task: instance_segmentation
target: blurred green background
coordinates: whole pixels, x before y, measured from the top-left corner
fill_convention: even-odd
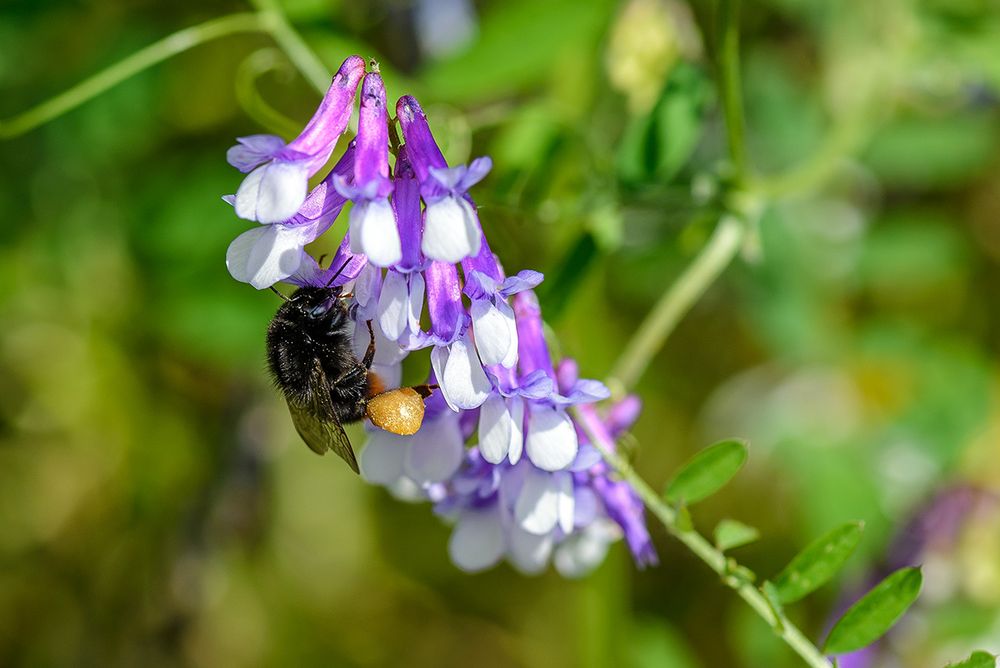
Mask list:
[[[46,126],[0,145],[0,658],[4,666],[703,666],[796,666],[798,661],[704,566],[654,526],[661,567],[636,573],[622,544],[589,579],[525,578],[506,566],[470,577],[446,559],[447,530],[425,505],[408,506],[363,483],[336,460],[315,458],[299,441],[263,370],[263,333],[278,299],[229,278],[224,249],[245,226],[219,198],[241,180],[223,158],[234,137],[304,123],[319,98],[264,35],[214,40],[149,70]],[[704,529],[729,516],[760,527],[764,538],[736,554],[764,577],[775,572],[811,538],[845,520],[865,520],[863,546],[841,578],[789,612],[819,640],[834,609],[887,560],[911,521],[949,489],[974,490],[981,502],[923,539],[907,559],[925,566],[925,594],[869,665],[931,668],[983,648],[1000,654],[1000,510],[989,492],[1000,487],[1000,7],[986,0],[746,1],[741,26],[748,149],[758,174],[746,189],[763,211],[758,234],[678,329],[637,387],[646,409],[635,429],[639,471],[656,487],[698,448],[721,436],[750,439],[750,463],[735,483],[694,513]],[[714,80],[718,41],[711,3],[664,0],[374,0],[283,0],[288,14],[329,67],[353,52],[380,60],[391,98],[412,92],[422,101],[451,162],[490,153],[496,168],[476,192],[487,236],[509,270],[544,270],[541,303],[563,353],[577,357],[584,375],[603,378],[644,315],[711,233],[727,183],[724,130]],[[8,118],[172,31],[248,7],[235,1],[7,0],[0,7],[0,118]],[[314,250],[335,248],[342,222]]]

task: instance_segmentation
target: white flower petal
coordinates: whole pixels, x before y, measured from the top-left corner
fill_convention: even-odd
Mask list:
[[[512,420],[504,398],[496,394],[491,394],[480,409],[478,428],[479,442],[479,449],[484,459],[493,464],[498,464],[507,458],[511,442]]]
[[[264,289],[294,274],[302,264],[303,256],[303,246],[311,240],[311,233],[315,231],[312,226],[302,226],[288,227],[281,225],[266,225],[251,229],[237,237],[227,249],[226,261],[228,270],[235,279],[252,285],[258,289]]]
[[[560,528],[564,534],[569,535],[572,531],[574,526],[575,508],[575,500],[572,476],[567,472],[558,472],[553,474],[553,481],[557,490],[558,498],[558,523]]]
[[[458,262],[466,257],[476,255],[479,251],[481,242],[480,233],[474,211],[471,206],[465,199],[448,196],[426,206],[425,225],[421,245],[422,252],[429,258],[451,263]]]
[[[450,477],[458,468],[461,463],[464,452],[463,441],[457,417],[446,413],[437,419],[424,423],[420,431],[409,439],[404,465],[405,474],[418,483],[440,482]]]
[[[569,578],[578,578],[586,575],[593,571],[605,558],[610,545],[618,536],[609,520],[599,520],[581,531],[571,535],[556,548],[553,558],[553,562],[557,571],[563,576]]]
[[[509,342],[506,355],[499,363],[506,368],[513,368],[518,360],[518,336],[515,317],[512,309],[506,302],[501,300],[497,303],[497,308],[507,325],[509,330]]]
[[[539,536],[521,530],[516,527],[510,527],[508,540],[509,544],[508,555],[511,562],[522,573],[530,575],[539,573],[545,569],[553,546],[553,538],[551,534]]]
[[[471,314],[476,346],[483,364],[487,366],[499,364],[509,358],[512,343],[516,361],[516,351],[517,341],[511,337],[511,329],[504,314],[488,300],[474,300],[471,306]],[[509,318],[513,321],[512,311]]]
[[[512,427],[511,438],[509,448],[509,460],[512,465],[517,464],[522,455],[523,449],[524,403],[522,399],[515,397],[510,400],[510,411]]]
[[[547,534],[555,528],[559,518],[560,491],[551,474],[533,469],[526,474],[525,480],[514,507],[514,517],[517,523],[523,530],[536,535]]]
[[[421,273],[413,273],[409,275],[409,296],[408,325],[410,332],[418,332],[420,329],[420,320],[422,312],[423,301],[425,289],[425,282]]]
[[[378,319],[382,330],[386,337],[393,341],[398,340],[400,336],[407,328],[409,306],[406,279],[403,275],[393,271],[388,271],[382,286],[378,309]]]
[[[388,267],[401,261],[401,242],[395,216],[387,198],[368,202],[357,203],[351,211],[349,222],[350,246],[352,252],[365,254],[373,265],[383,267]]]
[[[361,452],[359,466],[362,477],[369,482],[389,486],[395,484],[403,475],[404,460],[408,445],[405,438],[388,432],[377,431],[370,434],[366,445]]]
[[[283,222],[293,217],[306,199],[308,174],[307,167],[304,163],[273,161],[256,168],[244,179],[236,193],[235,212],[239,217],[258,221],[265,224]]]
[[[435,347],[431,355],[432,366],[445,399],[453,410],[470,409],[480,406],[488,397],[492,387],[483,369],[474,347],[467,331],[464,336],[445,347]]]
[[[495,506],[485,510],[473,510],[462,512],[450,537],[448,548],[450,558],[455,565],[464,571],[473,572],[484,570],[496,564],[503,554],[505,546],[504,533],[498,508]]]
[[[381,280],[381,271],[367,262],[355,280],[353,287],[353,292],[355,299],[361,307],[366,307],[373,298],[378,299]]]
[[[531,402],[528,429],[525,446],[528,457],[538,467],[546,471],[557,471],[565,468],[572,463],[578,450],[578,441],[575,429],[568,415],[562,410]]]

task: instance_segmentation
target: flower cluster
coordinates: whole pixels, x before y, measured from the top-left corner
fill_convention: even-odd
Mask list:
[[[350,285],[354,322],[372,321],[376,339],[375,371],[387,387],[399,386],[401,360],[412,351],[429,348],[433,380],[439,387],[428,400],[425,421],[419,432],[407,438],[372,428],[360,459],[363,476],[403,497],[433,501],[436,512],[455,523],[449,550],[454,563],[467,571],[488,568],[504,557],[524,572],[539,572],[552,558],[559,572],[578,576],[599,563],[611,542],[623,536],[640,566],[657,562],[638,497],[628,484],[616,480],[567,410],[574,405],[588,409],[609,442],[638,416],[639,402],[630,397],[599,418],[591,405],[610,396],[602,383],[578,378],[575,364],[568,360],[553,366],[543,335],[541,313],[532,289],[542,281],[542,274],[528,270],[508,277],[486,241],[469,189],[488,174],[492,161],[484,156],[466,165],[448,167],[419,104],[411,96],[400,97],[390,120],[385,89],[377,68],[367,72],[363,59],[353,55],[342,64],[316,113],[299,136],[288,144],[269,134],[244,137],[228,152],[229,163],[248,174],[234,196],[225,197],[239,216],[259,223],[233,241],[227,252],[227,265],[234,278],[262,290],[282,280],[297,285]],[[304,248],[329,229],[349,201],[348,232],[326,270]],[[360,88],[359,132],[324,179],[308,193],[307,182],[330,160],[339,137],[345,132]],[[368,344],[366,327],[356,327],[355,347],[359,355]],[[391,123],[398,123],[403,140],[390,142]]]

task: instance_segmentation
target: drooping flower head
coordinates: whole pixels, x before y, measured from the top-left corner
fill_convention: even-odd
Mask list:
[[[577,406],[590,431],[611,441],[638,416],[638,401],[629,397],[601,418],[593,405],[610,395],[601,382],[578,379],[575,362],[564,360],[554,366],[545,342],[540,306],[532,290],[542,281],[542,274],[527,269],[509,277],[487,243],[470,190],[491,168],[489,157],[449,168],[417,100],[405,95],[395,106],[404,144],[391,147],[385,87],[376,67],[366,74],[363,60],[353,55],[343,63],[320,107],[301,135],[286,146],[279,138],[260,135],[244,138],[229,153],[230,162],[249,175],[229,202],[239,215],[261,223],[237,237],[227,251],[227,266],[234,277],[261,289],[283,280],[301,286],[343,286],[351,301],[349,312],[356,323],[371,322],[377,348],[372,369],[388,388],[400,384],[400,363],[411,352],[430,347],[431,381],[440,387],[427,401],[423,427],[410,437],[371,428],[361,459],[362,476],[404,498],[430,500],[438,514],[456,524],[448,549],[455,564],[469,571],[490,567],[504,557],[527,574],[543,570],[551,560],[564,575],[582,575],[602,560],[610,543],[624,536],[639,566],[656,562],[638,498],[627,484],[615,479],[567,408]],[[304,248],[330,228],[348,202],[352,203],[346,233],[329,267],[323,268]],[[361,90],[358,134],[325,178],[306,196],[305,181],[324,166],[348,123],[358,86]],[[354,348],[360,358],[369,343],[368,329],[355,327]]]

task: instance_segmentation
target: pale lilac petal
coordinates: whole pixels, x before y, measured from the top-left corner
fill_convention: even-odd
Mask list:
[[[405,456],[408,448],[407,437],[400,436],[379,430],[370,434],[366,445],[360,454],[359,466],[362,477],[369,482],[384,485],[391,485],[403,476]]]
[[[600,503],[598,495],[591,487],[581,486],[574,489],[574,527],[579,528],[585,527],[591,524],[597,518],[600,507]]]
[[[225,202],[231,206],[235,206],[236,196],[235,194],[222,195],[221,199]]]
[[[484,459],[493,464],[498,464],[508,457],[511,441],[511,437],[514,426],[504,398],[496,394],[491,394],[480,409],[478,428],[479,442],[479,449]]]
[[[474,300],[471,306],[471,314],[476,346],[483,364],[487,366],[493,366],[509,360],[513,354],[514,362],[502,365],[509,369],[516,361],[517,349],[516,328],[512,310],[504,304],[503,311],[488,300]]]
[[[425,284],[422,274],[418,273],[409,274],[409,306],[407,314],[407,323],[408,327],[411,332],[416,332],[420,330],[420,320],[422,312]]]
[[[353,293],[355,299],[362,308],[367,307],[373,298],[377,301],[379,294],[381,279],[381,274],[380,270],[370,264],[366,264],[355,281],[353,288]]]
[[[259,134],[237,138],[237,144],[228,149],[227,154],[228,163],[242,172],[247,173],[262,163],[275,157],[285,146],[285,142],[278,136],[266,134]]]
[[[544,279],[544,275],[539,272],[531,270],[523,270],[515,275],[504,279],[498,291],[501,296],[507,297],[533,288],[540,284]]]
[[[554,392],[554,384],[552,379],[543,369],[536,369],[536,370],[521,378],[517,390],[517,394],[528,399],[544,399],[549,397]]]
[[[523,447],[524,401],[519,398],[515,397],[510,399],[509,409],[510,411],[512,428],[511,437],[509,448],[509,461],[512,465],[517,464],[522,455]]]
[[[382,330],[378,322],[373,322],[373,328],[375,344],[375,351],[374,364],[385,366],[396,365],[406,356],[407,351],[402,349],[398,344],[387,337]],[[363,357],[371,340],[365,321],[355,323],[353,338],[353,350],[359,359]]]
[[[560,500],[560,490],[552,475],[532,468],[526,475],[524,483],[514,507],[514,517],[517,523],[523,530],[536,535],[542,535],[551,532],[556,526],[559,520]]]
[[[516,366],[518,358],[518,335],[515,317],[513,311],[509,305],[503,301],[499,301],[496,306],[507,325],[508,329],[508,334],[510,342],[507,348],[507,353],[500,362],[501,366],[508,369],[512,369]]]
[[[564,411],[546,406],[532,403],[531,407],[525,447],[528,456],[532,462],[541,469],[547,471],[556,471],[566,468],[573,462],[578,450],[578,443],[576,431],[569,417]]]
[[[449,540],[448,549],[451,560],[459,568],[468,572],[476,572],[489,568],[497,563],[504,553],[505,544],[503,527],[497,506],[482,510],[471,510],[461,513]]]
[[[557,547],[553,556],[553,563],[556,569],[563,577],[572,578],[580,578],[590,573],[605,560],[610,544],[620,536],[612,522],[597,522],[570,536]]]
[[[235,212],[241,218],[258,221],[265,224],[283,222],[293,217],[306,199],[308,174],[307,165],[301,162],[271,162],[255,169],[244,179],[236,193]]]
[[[446,190],[450,191],[455,189],[462,180],[468,169],[464,164],[452,167],[442,167],[438,168],[432,167],[429,170],[430,176]]]
[[[468,332],[447,347],[436,347],[431,354],[432,366],[445,399],[454,411],[479,407],[487,398],[492,388],[470,339]]]
[[[519,529],[515,526],[509,529],[508,540],[508,556],[511,563],[521,572],[527,575],[537,574],[543,571],[547,564],[553,548],[553,538],[551,534],[541,535],[535,535]]]
[[[279,225],[269,225],[254,228],[243,233],[232,242],[227,250],[226,261],[228,270],[236,280],[250,284],[259,289],[264,289],[296,273],[303,261],[303,246],[312,240],[311,230],[302,226],[290,228]]]
[[[470,204],[465,199],[448,196],[427,205],[425,213],[425,225],[421,247],[425,256],[442,262],[455,263],[479,252],[481,235],[475,213]]]
[[[472,161],[462,175],[457,188],[462,191],[467,191],[474,185],[483,180],[492,168],[492,159],[488,156],[482,156]]]
[[[425,422],[420,431],[409,439],[404,465],[404,470],[407,476],[419,484],[443,481],[453,475],[460,465],[464,454],[463,441],[457,419],[452,415],[445,415],[438,419]]]
[[[572,532],[574,524],[574,514],[575,500],[573,490],[573,480],[571,475],[566,472],[558,472],[553,474],[553,482],[557,490],[558,498],[558,523],[561,530],[567,535]]]
[[[586,471],[601,461],[602,457],[599,451],[592,445],[588,443],[580,444],[577,454],[572,463],[567,469],[571,471]]]
[[[388,338],[395,342],[407,328],[409,306],[406,281],[405,276],[394,271],[388,271],[384,281],[379,299],[378,318],[382,330]]]

